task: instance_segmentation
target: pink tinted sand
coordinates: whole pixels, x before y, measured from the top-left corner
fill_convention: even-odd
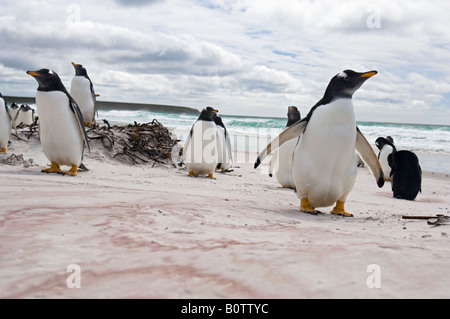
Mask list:
[[[450,226],[431,227],[423,220],[402,220],[402,215],[423,215],[450,214],[450,178],[444,175],[424,174],[422,192],[415,201],[393,199],[389,183],[379,190],[368,168],[359,168],[356,184],[347,201],[346,209],[356,217],[344,218],[328,215],[313,216],[298,212],[299,201],[293,191],[279,188],[276,179],[268,177],[263,171],[253,169],[254,154],[239,154],[233,173],[216,174],[216,180],[188,177],[186,171],[178,168],[146,165],[132,166],[115,161],[94,149],[83,161],[91,169],[74,177],[40,173],[48,163],[36,142],[14,142],[7,153],[23,154],[25,159],[32,158],[38,166],[0,165],[0,298],[446,298],[450,297]],[[80,288],[67,288],[67,278],[72,274],[66,270],[70,264],[77,264],[81,272]],[[367,284],[373,274],[371,264],[378,267],[380,288],[371,288]],[[261,170],[268,169],[265,162]],[[331,207],[322,210],[328,213]]]

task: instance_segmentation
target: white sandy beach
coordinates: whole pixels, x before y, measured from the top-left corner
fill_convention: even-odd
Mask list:
[[[90,170],[73,177],[40,173],[48,163],[36,138],[29,142],[13,139],[5,157],[21,153],[26,160],[32,158],[36,166],[0,164],[0,298],[450,298],[450,225],[432,227],[424,220],[403,220],[402,215],[450,215],[450,179],[448,175],[424,173],[422,191],[415,201],[393,199],[389,183],[379,190],[368,168],[359,168],[356,184],[345,206],[356,217],[346,218],[328,215],[313,216],[298,212],[299,201],[293,191],[279,188],[276,180],[252,168],[256,154],[239,154],[233,173],[216,174],[216,180],[188,177],[186,171],[178,168],[148,165],[130,166],[111,159],[94,147],[91,154],[86,154],[84,162]],[[80,288],[68,288],[67,280],[71,273],[66,271],[70,264],[77,264],[81,272]],[[370,288],[366,281],[379,273],[379,288]]]

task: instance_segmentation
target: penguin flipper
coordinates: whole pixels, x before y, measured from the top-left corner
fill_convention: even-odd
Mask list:
[[[280,153],[276,150],[275,150],[270,161],[268,174],[271,178],[275,169],[275,167],[278,167],[278,153]]]
[[[77,119],[78,124],[81,132],[82,132],[85,145],[87,145],[89,151],[90,153],[90,146],[88,140],[87,134],[85,129],[83,117],[80,109],[79,108],[79,107],[73,98],[69,95],[68,94],[69,100],[69,102],[71,110],[73,111]]]
[[[364,136],[361,132],[358,127],[356,127],[357,131],[356,144],[356,150],[360,156],[363,161],[367,164],[370,170],[374,176],[377,182],[377,185],[381,188],[384,184],[384,176],[382,168],[380,163],[375,153],[370,145]]]
[[[193,129],[193,127],[192,127],[190,132],[185,141],[184,146],[182,150],[183,154],[182,152],[181,161],[182,163],[185,162],[186,156],[186,151],[191,141]]]
[[[299,137],[304,131],[308,122],[309,118],[305,118],[288,127],[280,133],[280,135],[267,145],[263,151],[259,154],[257,159],[255,162],[254,167],[255,169],[259,166],[266,156],[272,152],[272,151],[291,139]]]

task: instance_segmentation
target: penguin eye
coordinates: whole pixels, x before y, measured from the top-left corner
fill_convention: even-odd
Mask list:
[[[350,76],[346,76],[345,78],[344,76],[344,81],[348,82],[350,78],[348,77]]]

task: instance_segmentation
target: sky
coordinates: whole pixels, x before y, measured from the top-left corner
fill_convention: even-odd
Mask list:
[[[359,72],[377,70],[378,74],[367,81],[352,97],[357,121],[364,121],[450,125],[450,29],[448,25],[449,1],[437,1],[291,0],[99,0],[93,1],[19,0],[9,1],[1,0],[0,8],[0,93],[12,96],[34,96],[38,83],[25,71],[47,68],[57,72],[68,90],[74,73],[73,62],[85,65],[100,100],[185,106],[200,109],[210,105],[217,108],[221,114],[236,115],[285,117],[289,105],[297,105],[303,117],[322,96],[331,78],[345,69],[352,69]]]

